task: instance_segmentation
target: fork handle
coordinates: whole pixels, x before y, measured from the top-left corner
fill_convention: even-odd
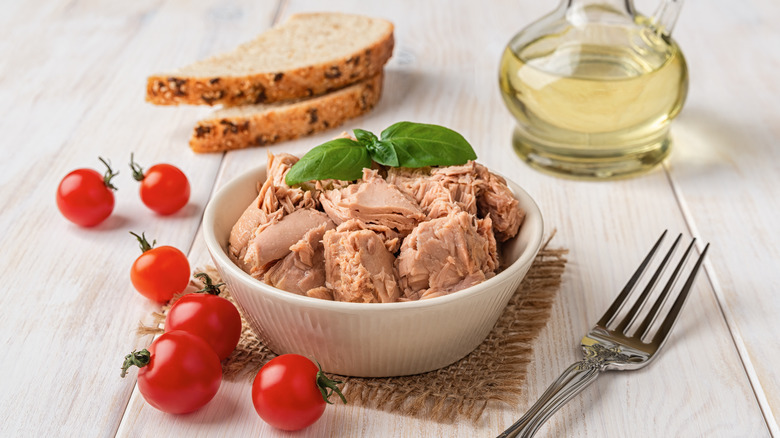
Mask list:
[[[517,437],[528,438],[532,437],[543,423],[553,415],[557,410],[591,383],[596,380],[602,369],[602,364],[589,358],[570,365],[548,388],[534,405],[528,411],[525,415],[501,434],[497,438],[513,438]]]

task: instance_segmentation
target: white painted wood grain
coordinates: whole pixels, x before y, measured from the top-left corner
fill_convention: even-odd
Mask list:
[[[330,407],[322,420],[301,435],[312,436],[493,436],[518,417],[568,363],[577,359],[577,341],[607,305],[662,228],[687,230],[668,181],[662,171],[635,180],[606,184],[580,183],[553,179],[529,170],[512,155],[508,145],[511,120],[501,105],[495,82],[495,63],[517,22],[500,16],[505,3],[485,11],[458,11],[445,8],[444,16],[434,16],[433,11],[418,6],[410,17],[411,3],[380,9],[357,1],[332,5],[336,9],[384,16],[396,22],[397,50],[388,70],[385,96],[374,112],[346,126],[379,130],[400,119],[422,120],[455,127],[475,144],[482,161],[521,182],[541,203],[549,224],[559,229],[558,241],[572,249],[570,269],[549,327],[540,339],[529,385],[529,398],[524,405],[505,409],[491,409],[480,424],[440,425],[353,407]],[[642,372],[607,375],[558,414],[544,431],[549,436],[740,436],[766,436],[766,426],[711,289],[704,278],[699,283],[685,318],[660,361]],[[164,431],[179,436],[241,433],[250,424],[252,433],[264,436],[283,436],[260,422],[249,406],[248,383],[231,385],[219,392],[215,404],[194,415],[205,419],[224,402],[243,398],[243,405],[228,423],[204,429],[202,421],[194,420]],[[332,132],[260,150],[249,150],[227,153],[216,186],[264,160],[266,151],[302,153],[315,144],[331,138]],[[128,416],[136,427],[162,421],[163,415],[143,406],[136,414]],[[199,236],[191,254],[192,259],[209,260]],[[287,14],[311,8],[309,3],[291,2],[283,11]],[[127,437],[141,429],[127,428]],[[703,353],[714,351],[708,359]]]
[[[440,123],[460,131],[475,145],[481,161],[520,183],[538,200],[549,228],[557,228],[556,244],[571,248],[570,263],[549,324],[538,341],[527,387],[528,399],[514,407],[491,407],[478,425],[463,423],[444,425],[351,406],[330,406],[321,420],[298,436],[493,436],[516,419],[577,355],[577,341],[603,311],[661,229],[698,232],[713,243],[709,276],[702,276],[661,359],[640,372],[607,374],[557,413],[540,434],[546,436],[598,437],[607,436],[768,436],[778,404],[777,335],[776,270],[778,234],[772,232],[778,174],[776,145],[780,104],[771,72],[776,71],[778,7],[768,0],[709,8],[688,2],[676,34],[691,64],[692,86],[688,106],[674,129],[679,144],[669,163],[669,178],[662,169],[638,179],[607,183],[563,181],[534,172],[512,154],[509,144],[512,121],[497,95],[496,72],[500,52],[514,32],[555,5],[538,2],[367,2],[343,0],[328,2],[327,8],[385,17],[396,23],[396,54],[389,64],[384,98],[371,113],[345,125],[379,131],[400,119]],[[10,292],[0,295],[0,345],[4,350],[0,370],[0,436],[213,436],[286,436],[263,423],[252,410],[248,382],[225,382],[213,402],[197,413],[172,417],[148,407],[133,389],[132,379],[120,380],[117,371],[124,353],[149,341],[135,339],[135,324],[154,307],[133,291],[126,273],[138,252],[126,229],[145,230],[162,242],[188,249],[192,266],[210,262],[197,226],[208,196],[237,173],[264,162],[266,151],[300,153],[340,132],[336,130],[279,145],[215,155],[193,155],[186,145],[193,122],[208,109],[156,107],[143,103],[144,79],[148,73],[181,65],[249,39],[270,24],[277,11],[277,2],[128,2],[55,1],[36,6],[15,0],[0,21],[12,37],[0,42],[0,127],[4,169],[0,176],[0,273]],[[57,181],[74,167],[96,165],[100,153],[123,169],[114,217],[95,230],[80,230],[60,218],[52,202]],[[144,164],[167,160],[183,168],[193,182],[193,199],[183,214],[159,219],[142,207],[125,164],[132,149]],[[325,8],[319,1],[282,1],[281,15]],[[716,51],[712,48],[727,46],[746,40],[746,52]],[[724,32],[712,22],[728,22],[730,32]],[[759,50],[770,53],[762,64]]]
[[[695,232],[714,243],[716,250],[710,258],[709,272],[747,370],[754,379],[753,385],[774,435],[780,436],[780,371],[777,366],[780,334],[780,300],[777,295],[780,285],[780,234],[777,230],[777,213],[780,209],[780,85],[777,79],[780,66],[780,33],[776,24],[780,17],[780,5],[775,2],[751,2],[746,4],[690,2],[676,35],[688,59],[691,77],[689,102],[675,127],[676,153],[669,165],[670,176]],[[717,49],[709,45],[717,34],[723,36]]]
[[[43,4],[15,2],[15,17],[3,17],[12,39],[3,38],[0,77],[0,122],[4,170],[0,174],[1,237],[0,270],[5,286],[0,298],[0,343],[2,350],[0,389],[0,436],[112,436],[118,427],[135,380],[118,378],[123,355],[142,345],[133,333],[138,322],[156,307],[137,294],[129,283],[129,268],[139,250],[127,230],[145,231],[161,243],[189,249],[222,157],[193,155],[180,138],[200,110],[154,108],[143,101],[146,74],[177,65],[203,55],[204,49],[220,45],[236,17],[221,18],[213,3],[137,1],[129,2],[62,1]],[[58,182],[69,171],[79,166],[99,168],[98,154],[107,158],[120,170],[114,215],[96,229],[80,229],[60,217],[53,200]],[[165,160],[180,166],[191,179],[193,197],[183,211],[171,217],[158,218],[141,204],[127,164],[131,150],[146,166]],[[266,4],[247,9],[267,21],[275,6]],[[154,50],[163,41],[170,41],[166,52]],[[241,33],[231,33],[229,44]]]

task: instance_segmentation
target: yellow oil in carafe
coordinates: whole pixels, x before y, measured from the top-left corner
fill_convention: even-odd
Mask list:
[[[654,166],[668,154],[670,142],[668,135],[669,124],[681,109],[687,93],[687,67],[676,43],[651,35],[620,35],[626,41],[641,39],[642,44],[604,45],[575,42],[557,45],[553,50],[539,51],[540,42],[516,49],[508,46],[502,58],[500,68],[500,86],[505,103],[518,122],[513,141],[516,152],[525,160],[535,167],[572,177],[597,178],[623,177],[642,172]]]

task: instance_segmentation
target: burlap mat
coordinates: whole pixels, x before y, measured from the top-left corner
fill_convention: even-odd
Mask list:
[[[414,417],[430,419],[440,422],[449,422],[464,418],[476,422],[490,403],[516,403],[521,397],[529,363],[533,354],[532,343],[548,320],[553,300],[559,288],[565,267],[568,250],[548,248],[551,235],[543,246],[518,290],[513,296],[486,340],[471,353],[459,361],[442,369],[419,375],[390,378],[361,378],[335,376],[346,383],[343,388],[348,403]],[[237,348],[223,363],[223,377],[229,380],[251,380],[262,366],[276,355],[260,342],[244,319],[242,336]],[[138,330],[140,335],[161,333],[166,313],[177,297],[152,316],[152,325],[140,323]],[[215,282],[219,282],[219,275],[213,267],[196,270],[206,272]],[[220,296],[233,300],[226,288]],[[201,288],[200,284],[193,280],[193,284]]]

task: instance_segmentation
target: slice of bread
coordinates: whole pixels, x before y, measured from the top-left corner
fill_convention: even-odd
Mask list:
[[[198,153],[223,151],[270,144],[295,138],[338,126],[347,120],[362,115],[374,107],[381,95],[383,80],[383,72],[358,83],[324,95],[292,102],[230,107],[215,111],[209,118],[198,122],[190,139],[190,145],[193,151]]]
[[[393,24],[385,20],[340,13],[305,13],[293,15],[284,23],[265,32],[253,40],[238,47],[232,51],[217,55],[171,72],[153,75],[148,78],[146,100],[157,105],[200,104],[210,105],[223,104],[227,106],[266,103],[316,96],[377,75],[392,54],[394,45]]]

